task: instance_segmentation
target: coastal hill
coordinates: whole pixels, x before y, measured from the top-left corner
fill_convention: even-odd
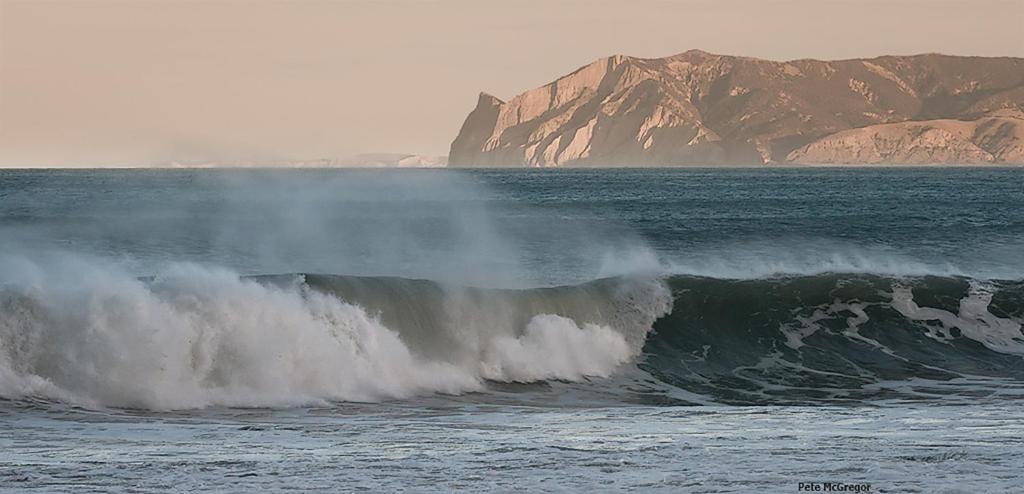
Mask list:
[[[1024,164],[1024,58],[967,57],[932,54],[832,61],[802,60],[779,62],[693,51],[651,60],[618,55],[598,60],[550,83],[523,93],[506,102],[482,92],[475,109],[468,115],[449,152],[449,166],[485,167],[745,165],[760,164]]]

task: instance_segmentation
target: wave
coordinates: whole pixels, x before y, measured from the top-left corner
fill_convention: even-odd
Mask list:
[[[668,252],[657,252],[644,245],[606,252],[602,259],[600,274],[606,276],[641,273],[695,276],[726,279],[780,278],[834,273],[851,274],[871,274],[895,277],[917,277],[930,276],[984,279],[1024,279],[1024,243],[980,240],[970,251],[957,256],[930,254],[908,251],[883,244],[810,237],[790,237],[779,239],[740,242],[730,241],[688,249],[683,257]]]
[[[655,280],[607,281],[563,289],[491,290],[460,287],[419,280],[312,275],[241,277],[231,271],[176,264],[142,280],[111,266],[67,260],[59,265],[28,265],[2,282],[0,293],[0,396],[14,398],[34,397],[61,400],[89,406],[172,409],[218,406],[281,406],[339,401],[377,401],[437,393],[454,394],[485,390],[488,382],[570,381],[607,376],[639,355],[646,335],[655,319],[668,311],[670,300],[663,284]]]
[[[833,273],[782,278],[741,280],[678,276],[669,278],[675,309],[655,323],[640,366],[662,381],[721,403],[746,404],[794,404],[882,402],[886,400],[915,400],[993,397],[1024,398],[1024,281],[981,281],[958,277],[903,277]]]
[[[110,264],[67,260],[55,263],[5,266],[0,284],[0,397],[63,400],[87,406],[174,409],[216,406],[284,406],[345,401],[380,401],[430,395],[466,395],[486,400],[506,383],[529,383],[524,390],[550,394],[553,383],[575,383],[609,400],[633,400],[637,393],[647,403],[808,404],[1024,397],[1024,281],[981,281],[955,276],[904,277],[846,273],[731,280],[688,275],[607,278],[572,286],[524,289],[487,289],[405,278],[302,274],[244,277],[228,270],[185,264],[170,265],[153,276],[139,278]]]

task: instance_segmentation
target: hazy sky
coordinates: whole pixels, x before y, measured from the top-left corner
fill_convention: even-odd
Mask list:
[[[1024,56],[1024,0],[678,0],[533,0],[529,1],[441,0],[230,1],[226,0],[0,0],[0,166],[147,164],[166,161],[300,159],[344,156],[361,152],[399,152],[444,154],[481,90],[506,98],[551,80],[597,58],[616,53],[654,58],[696,48],[712,52],[778,59],[858,57],[929,52],[970,55]]]

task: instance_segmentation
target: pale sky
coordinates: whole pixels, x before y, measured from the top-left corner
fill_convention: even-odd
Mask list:
[[[142,165],[172,161],[312,159],[368,152],[404,152],[443,156],[481,90],[505,99],[554,79],[600,57],[614,54],[659,57],[692,49],[781,60],[799,58],[831,59],[934,52],[951,54],[1024,57],[1024,0],[619,0],[337,0],[331,1],[245,0],[0,0],[0,167]]]

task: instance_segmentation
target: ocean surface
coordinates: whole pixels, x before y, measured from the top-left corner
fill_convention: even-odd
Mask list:
[[[1006,168],[816,168],[804,169],[529,170],[0,170],[0,492],[312,491],[503,492],[1021,492],[1024,477],[1024,170]]]

